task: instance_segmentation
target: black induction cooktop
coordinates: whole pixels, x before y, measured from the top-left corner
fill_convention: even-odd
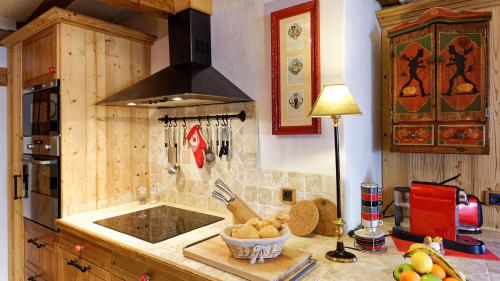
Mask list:
[[[93,222],[94,223],[137,238],[152,243],[157,243],[207,225],[223,220],[225,218],[205,214],[164,205],[156,207],[101,220]]]

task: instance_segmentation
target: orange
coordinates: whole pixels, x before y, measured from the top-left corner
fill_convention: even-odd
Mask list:
[[[421,279],[419,274],[414,271],[404,271],[406,272],[402,272],[400,275],[399,281],[420,281]]]
[[[435,275],[441,279],[445,279],[446,277],[446,273],[442,267],[436,264],[433,264],[432,268],[431,273]]]
[[[458,281],[458,279],[450,277],[446,278],[442,281]]]

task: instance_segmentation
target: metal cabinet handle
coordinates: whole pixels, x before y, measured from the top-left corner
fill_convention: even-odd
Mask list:
[[[18,178],[20,178],[23,176],[19,175],[13,175],[13,186],[14,192],[13,192],[14,194],[13,199],[16,200],[23,198],[21,197],[23,196],[18,196]]]
[[[82,266],[75,260],[69,260],[67,261],[67,265],[68,265],[72,266],[78,269],[82,272],[85,272],[91,269],[91,267],[89,266]]]
[[[23,163],[35,164],[40,165],[50,165],[57,164],[57,160],[40,160],[28,159],[24,158],[23,161]]]
[[[42,243],[38,243],[37,240],[38,239],[33,239],[31,238],[27,240],[27,242],[32,244],[36,246],[39,249],[46,246],[46,245]]]
[[[36,278],[32,276],[29,276],[27,280],[28,281],[36,281]]]

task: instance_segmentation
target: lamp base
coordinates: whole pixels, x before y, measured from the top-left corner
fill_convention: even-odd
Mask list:
[[[353,263],[357,261],[357,259],[355,255],[349,252],[345,251],[343,242],[341,241],[337,241],[337,249],[334,251],[330,251],[325,254],[325,258],[329,260],[334,262],[347,263]]]

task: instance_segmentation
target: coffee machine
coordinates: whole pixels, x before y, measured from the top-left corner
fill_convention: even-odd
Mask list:
[[[467,212],[462,216],[470,221],[471,216],[477,208],[477,197],[474,205],[467,207],[469,204],[468,196],[456,186],[434,183],[413,181],[410,188],[403,188],[399,187],[395,189],[395,226],[393,229],[393,236],[400,239],[418,242],[422,242],[425,236],[439,236],[443,238],[443,244],[445,248],[468,253],[481,254],[485,252],[485,247],[483,242],[472,237],[459,234],[460,224],[460,212]]]

